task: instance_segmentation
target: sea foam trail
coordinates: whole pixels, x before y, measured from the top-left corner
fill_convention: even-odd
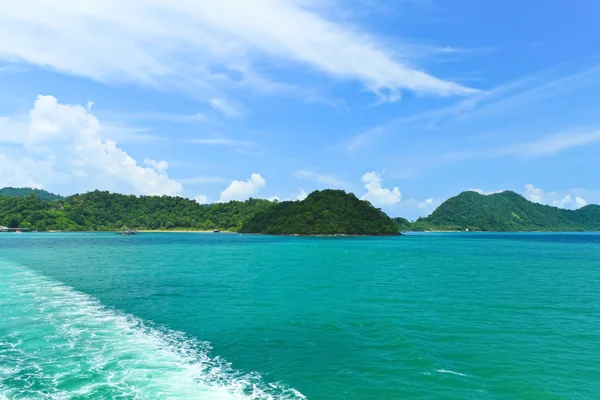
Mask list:
[[[108,309],[91,297],[25,268],[12,265],[0,261],[0,388],[0,398],[55,399],[99,398],[145,399],[305,399],[303,395],[295,390],[276,383],[266,383],[258,373],[243,373],[235,370],[223,359],[209,356],[210,344],[188,338],[182,333],[153,327],[136,317]]]

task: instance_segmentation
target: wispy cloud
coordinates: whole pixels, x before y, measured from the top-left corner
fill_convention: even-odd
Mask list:
[[[112,120],[137,121],[158,121],[162,122],[185,123],[216,123],[204,114],[205,113],[199,112],[192,114],[180,114],[156,112],[135,112],[129,113],[105,111],[106,112],[98,112],[99,115]]]
[[[458,162],[473,159],[482,159],[513,157],[534,158],[552,156],[571,149],[596,145],[600,142],[600,129],[579,129],[545,136],[541,137],[536,140],[514,143],[503,147],[483,148],[453,152],[438,155],[431,163],[437,165]]]
[[[477,117],[484,117],[516,111],[521,111],[527,106],[574,90],[586,84],[591,79],[598,79],[600,68],[600,63],[560,76],[566,66],[561,65],[496,87],[492,89],[459,101],[449,106],[425,111],[420,113],[399,118],[356,135],[349,139],[345,144],[345,148],[349,151],[355,151],[372,143],[381,138],[398,131],[400,127],[418,124],[422,128],[429,128]]]
[[[334,176],[320,174],[313,171],[307,170],[298,170],[294,174],[297,179],[306,180],[312,181],[319,184],[327,186],[329,188],[348,188],[352,186],[344,181],[339,179]]]
[[[153,132],[152,129],[141,127],[129,126],[116,123],[109,121],[103,121],[102,126],[102,132],[105,139],[120,143],[144,143],[164,140]],[[0,116],[0,143],[24,144],[26,140],[27,132],[29,128],[29,121],[30,117],[25,114],[10,117],[4,116]]]
[[[199,138],[195,139],[191,139],[186,142],[190,143],[208,145],[222,146],[239,147],[241,148],[246,147],[254,147],[256,144],[250,141],[240,140],[225,138]]]
[[[540,157],[553,155],[570,149],[592,145],[600,142],[600,130],[592,130],[590,131],[574,131],[553,135],[531,142],[517,144],[497,150],[490,151],[488,155],[505,156],[514,155],[524,157]]]
[[[144,143],[164,140],[165,139],[153,133],[152,129],[123,126],[110,123],[104,123],[102,126],[103,131],[107,139],[120,143]]]
[[[47,2],[39,0],[25,0],[4,5],[0,18],[0,53],[5,60],[16,60],[109,83],[128,82],[158,88],[174,88],[202,98],[222,98],[224,92],[246,86],[256,90],[278,90],[292,82],[279,83],[261,74],[264,64],[272,61],[270,67],[282,66],[281,61],[308,67],[315,72],[339,79],[359,82],[368,90],[391,99],[398,98],[400,91],[407,90],[429,95],[469,95],[477,91],[456,83],[435,77],[409,65],[396,48],[392,49],[380,38],[353,25],[334,20],[325,13],[296,0],[255,0],[249,8],[247,2],[239,0],[217,0],[198,3],[160,0],[149,3],[142,0],[121,1],[107,0],[101,3],[86,3],[74,8],[70,2]]]
[[[239,117],[244,114],[244,110],[242,106],[238,104],[235,104],[230,101],[224,99],[214,98],[209,100],[209,104],[212,108],[220,112],[228,117]]]
[[[196,184],[203,184],[220,183],[228,181],[225,178],[216,176],[198,176],[196,177],[178,179],[179,182],[183,184],[193,185]]]

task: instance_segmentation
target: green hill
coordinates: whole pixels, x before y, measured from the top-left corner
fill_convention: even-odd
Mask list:
[[[142,230],[176,229],[205,230],[219,229],[224,230],[236,230],[257,212],[270,207],[275,204],[267,200],[253,199],[242,202],[236,201],[206,205],[201,205],[192,200],[180,197],[158,196],[133,196],[97,191],[71,196],[63,200],[51,202],[35,197],[18,197],[0,196],[0,225],[4,226],[36,229],[40,231],[51,230],[93,231],[118,230],[125,227]]]
[[[260,212],[243,224],[239,232],[272,234],[329,235],[339,234],[352,235],[399,235],[399,226],[383,212],[372,206],[369,202],[358,199],[355,195],[341,190],[324,190],[312,192],[305,200],[293,202],[289,201],[276,204],[272,207]]]
[[[482,195],[469,190],[447,200],[436,209],[429,217],[420,219],[412,224],[412,230],[463,230],[468,229],[472,231],[600,231],[600,205],[589,205],[578,210],[568,210],[530,202],[519,194],[509,191],[488,195]]]
[[[40,189],[26,188],[5,187],[0,189],[0,196],[22,197],[26,197],[32,195],[32,194],[43,200],[51,201],[63,199],[63,197],[59,195]]]
[[[400,217],[395,217],[397,218],[393,218],[393,219],[399,226],[401,232],[405,231],[409,231],[412,230],[412,223],[408,220],[406,218]]]

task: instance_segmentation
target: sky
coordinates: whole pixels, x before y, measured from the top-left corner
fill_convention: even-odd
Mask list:
[[[444,200],[468,189],[487,194],[510,189],[535,202],[573,209],[600,202],[600,26],[600,7],[592,0],[554,1],[330,0],[151,0],[85,2],[28,0],[0,2],[0,186],[35,187],[66,195],[98,189],[130,194],[179,195],[204,203],[255,198],[296,200],[319,188],[345,189],[381,208],[390,215],[413,219],[430,214]]]

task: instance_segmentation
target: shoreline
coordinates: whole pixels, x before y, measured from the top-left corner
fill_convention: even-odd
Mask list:
[[[238,233],[234,231],[219,230],[219,232],[214,232],[214,230],[187,230],[176,229],[172,230],[136,230],[136,232],[141,233],[229,233],[227,234]],[[105,231],[108,232],[118,232],[116,231]]]

